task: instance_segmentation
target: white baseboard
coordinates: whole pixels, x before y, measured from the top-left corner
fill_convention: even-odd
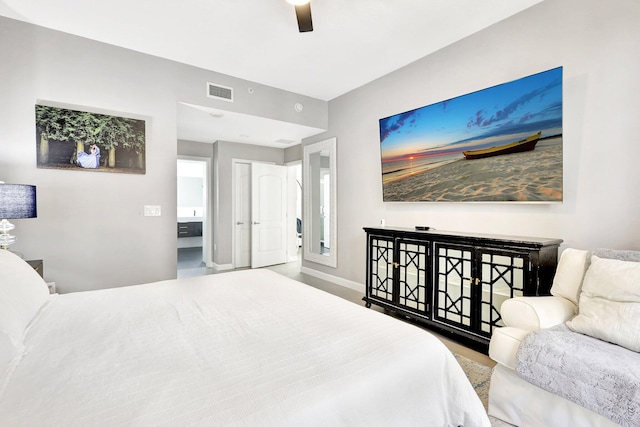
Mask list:
[[[232,264],[220,264],[212,263],[211,269],[212,268],[217,271],[221,271],[234,269]]]
[[[342,286],[359,292],[365,293],[365,285],[360,283],[329,274],[302,266],[301,269],[301,273],[307,274]]]

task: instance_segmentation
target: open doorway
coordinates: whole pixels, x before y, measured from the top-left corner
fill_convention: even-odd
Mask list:
[[[287,235],[287,262],[301,261],[302,239],[302,161],[295,161],[286,164],[287,168],[288,184],[287,218],[288,218]]]
[[[204,270],[211,264],[210,246],[211,238],[209,192],[210,160],[206,158],[179,156],[177,162],[177,259],[178,277]]]

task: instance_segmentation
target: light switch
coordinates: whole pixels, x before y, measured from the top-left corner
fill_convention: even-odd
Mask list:
[[[161,206],[159,205],[145,205],[144,208],[144,216],[161,216]]]

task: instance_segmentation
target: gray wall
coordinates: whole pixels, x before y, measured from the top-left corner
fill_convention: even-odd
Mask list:
[[[38,185],[38,219],[15,220],[18,241],[12,248],[30,259],[45,259],[45,279],[56,281],[61,291],[84,290],[133,284],[175,277],[176,135],[176,102],[182,101],[316,127],[329,129],[327,133],[305,140],[305,144],[336,136],[338,143],[338,269],[332,269],[304,261],[304,265],[351,281],[364,282],[365,248],[363,226],[376,225],[382,217],[389,226],[431,225],[439,229],[564,238],[565,245],[583,248],[608,247],[640,249],[640,202],[634,190],[640,179],[640,169],[634,164],[640,153],[640,123],[635,116],[640,107],[640,4],[635,0],[547,0],[515,16],[330,102],[328,114],[325,102],[230,77],[0,17],[0,181]],[[378,120],[393,114],[437,102],[558,66],[564,66],[564,203],[553,205],[474,204],[383,204],[380,177]],[[73,106],[85,106],[99,112],[127,114],[147,118],[147,168],[145,176],[36,169],[34,105],[39,98]],[[207,99],[203,93],[206,80],[236,88],[234,104]],[[162,205],[162,217],[142,217],[144,204]],[[305,112],[297,114],[290,106],[299,101],[305,105]],[[218,254],[217,263],[230,262],[230,255]],[[218,241],[230,247],[230,234]],[[213,158],[222,154],[214,143]],[[246,89],[249,85],[257,90],[250,96]],[[218,212],[222,225],[226,212]]]
[[[181,156],[186,156],[199,157],[213,159],[213,144],[193,141],[183,140],[177,140],[177,154]]]
[[[365,237],[362,226],[377,226],[384,217],[388,226],[428,225],[445,230],[563,238],[565,247],[591,248],[604,247],[640,249],[640,197],[636,195],[640,176],[637,160],[640,156],[640,122],[637,118],[640,100],[640,2],[633,0],[547,0],[523,12],[356,90],[329,102],[329,132],[304,140],[303,145],[337,136],[338,190],[338,268],[334,269],[304,261],[303,266],[359,283],[365,280]],[[564,66],[564,202],[559,204],[417,203],[382,203],[378,119],[553,68]]]
[[[37,185],[38,219],[15,220],[17,242],[11,249],[24,254],[25,259],[44,259],[45,280],[55,281],[61,292],[123,286],[176,277],[176,212],[177,102],[185,102],[326,129],[328,116],[326,102],[170,61],[5,18],[0,19],[0,178],[5,182]],[[52,101],[65,106],[147,119],[146,175],[36,169],[34,104],[39,100]],[[205,91],[207,81],[235,88],[235,103],[230,103],[207,98]],[[144,205],[161,205],[162,217],[146,217],[142,214]],[[297,114],[292,107],[297,102],[304,103],[305,111]],[[247,92],[249,86],[254,88],[253,95]]]
[[[285,163],[287,163],[297,161],[301,161],[302,159],[302,146],[303,145],[299,144],[285,149],[285,160],[284,158]]]

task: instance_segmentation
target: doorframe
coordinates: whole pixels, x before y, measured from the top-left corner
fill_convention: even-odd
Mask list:
[[[212,268],[214,266],[213,259],[213,253],[212,249],[213,243],[213,215],[211,191],[213,187],[211,180],[211,158],[206,157],[178,155],[176,161],[180,160],[204,162],[205,164],[205,176],[203,180],[205,188],[204,189],[204,194],[206,198],[205,203],[205,212],[203,224],[203,257],[206,267]]]
[[[300,188],[300,198],[297,197],[297,183],[293,190],[288,186],[287,217],[288,227],[288,237],[291,232],[296,230],[296,226],[293,222],[293,219],[297,218],[297,207],[300,207],[301,214],[300,218],[302,221],[302,188]],[[302,250],[298,251],[297,240],[297,231],[296,233],[296,239],[295,249],[293,248],[293,244],[288,244],[291,242],[287,242],[287,262],[291,262],[298,261],[302,256]],[[288,177],[288,185],[291,181],[291,177],[289,175],[293,166],[300,166],[301,173],[300,180],[300,185],[302,186],[303,175],[302,170],[302,160],[295,160],[283,164],[287,167]],[[295,198],[295,208],[291,201],[291,197]],[[292,249],[295,253],[289,253]]]
[[[232,190],[231,199],[231,209],[232,207],[231,221],[232,239],[231,243],[232,259],[232,269],[235,269],[238,262],[236,254],[236,228],[235,224],[237,220],[236,215],[236,202],[237,198],[236,187],[236,168],[238,164],[250,164],[253,162],[250,160],[232,158],[232,170],[231,177],[232,181],[231,186]]]
[[[242,163],[250,164],[255,163],[271,164],[276,165],[276,162],[268,161],[262,161],[252,160],[237,158],[232,158],[232,172],[231,176],[232,182],[232,195],[231,199],[232,207],[231,223],[230,224],[232,232],[231,246],[232,254],[232,269],[235,269],[237,264],[236,255],[236,235],[235,231],[236,213],[236,186],[235,169],[237,164]]]

